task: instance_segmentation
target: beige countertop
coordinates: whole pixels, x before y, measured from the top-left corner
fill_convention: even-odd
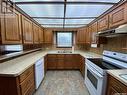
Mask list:
[[[47,54],[61,54],[59,53],[58,52],[53,50],[52,51],[48,51],[48,50],[46,51],[37,51],[33,53],[28,54],[14,59],[4,62],[0,64],[0,76],[14,76],[14,77],[19,75],[25,71],[27,69],[34,64],[35,64],[35,62],[39,60],[39,59],[43,57]],[[80,54],[82,56],[86,58],[92,58],[90,57],[99,58],[102,56],[91,52],[80,51],[76,51],[72,53],[67,53],[69,54]],[[65,54],[66,54],[66,53],[62,53]]]
[[[120,70],[110,70],[106,71],[109,72],[107,73],[114,77],[121,82],[127,86],[127,80],[121,77],[120,75],[122,75],[127,74],[127,69],[124,69]]]

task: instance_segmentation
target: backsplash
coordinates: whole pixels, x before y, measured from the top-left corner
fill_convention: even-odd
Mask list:
[[[108,43],[103,45],[99,45],[101,46],[98,48],[90,48],[90,51],[100,54],[102,54],[103,50],[116,51],[116,52],[127,53],[127,34],[126,36],[122,36],[110,38],[106,38],[108,39]]]

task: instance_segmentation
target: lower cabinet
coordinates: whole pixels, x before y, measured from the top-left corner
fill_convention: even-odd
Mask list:
[[[34,66],[32,66],[29,68],[20,75],[16,77],[2,77],[1,75],[0,80],[0,95],[32,95],[35,90],[35,85],[34,70]]]
[[[81,68],[81,64],[80,57],[82,57],[78,54],[48,54],[47,57],[47,69],[50,69],[48,70],[53,69],[51,70],[55,69],[53,70],[60,69],[80,69]]]
[[[127,93],[127,86],[126,86],[118,80],[113,77],[114,76],[108,75],[108,81],[107,88],[107,92],[106,90],[107,94],[105,95],[126,95]]]

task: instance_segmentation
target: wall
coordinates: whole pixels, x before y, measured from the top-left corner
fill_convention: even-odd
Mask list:
[[[73,38],[74,42],[74,45],[75,49],[79,49],[86,50],[86,47],[83,45],[76,45],[75,43],[75,39],[76,31],[79,29],[75,28],[70,28],[66,29],[60,28],[46,28],[44,32],[51,31],[49,32],[58,31],[75,31],[74,34],[74,40]],[[67,50],[72,48],[56,48],[55,36],[55,34],[53,38],[54,40],[54,41],[52,45],[49,44],[49,45],[42,46],[47,49],[56,49],[58,50],[65,49],[63,50],[67,49]]]
[[[107,50],[114,51],[118,52],[127,53],[127,34],[126,36],[122,36],[110,38],[108,38],[108,40],[107,44],[103,45],[102,45],[98,48],[90,48],[90,51],[100,54],[102,54],[103,50]]]

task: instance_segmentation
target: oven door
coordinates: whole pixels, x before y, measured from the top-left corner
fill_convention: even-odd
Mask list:
[[[85,74],[85,83],[88,89],[90,94],[93,95],[102,95],[103,91],[102,93],[103,87],[103,79],[104,81],[103,77],[104,79],[103,74],[102,76],[99,72],[98,74],[98,71],[91,66],[86,63]]]

